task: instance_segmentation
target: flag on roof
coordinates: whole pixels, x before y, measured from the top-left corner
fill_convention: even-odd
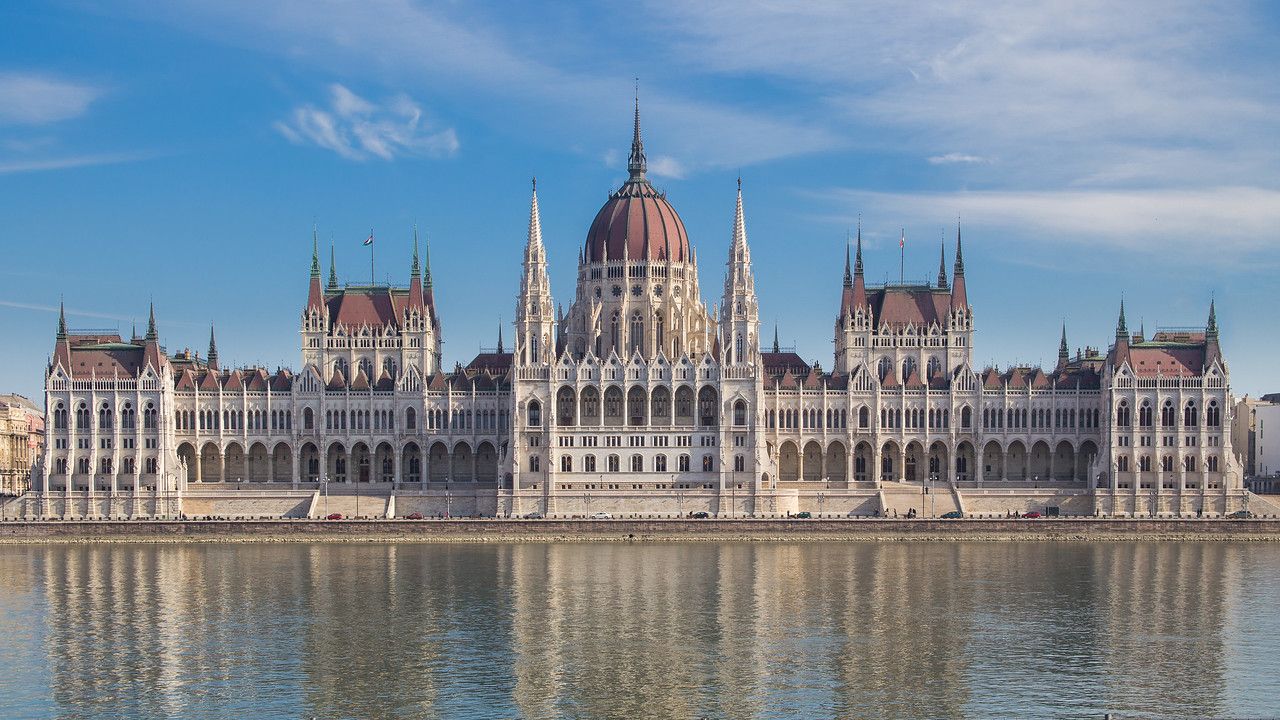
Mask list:
[[[371,246],[374,242],[374,235],[372,229],[369,235],[363,242],[363,246]]]

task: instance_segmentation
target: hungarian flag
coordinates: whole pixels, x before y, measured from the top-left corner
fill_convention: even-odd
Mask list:
[[[900,248],[903,248],[905,245],[905,229],[903,229],[900,238]],[[372,237],[369,241],[371,242]]]
[[[371,229],[370,235],[363,241],[363,246],[371,246],[374,242],[374,235]]]

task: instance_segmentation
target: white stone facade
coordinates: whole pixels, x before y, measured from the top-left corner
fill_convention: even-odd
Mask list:
[[[1149,340],[1129,333],[1122,314],[1111,350],[1069,353],[1064,332],[1056,368],[974,369],[975,313],[967,300],[960,235],[950,278],[944,256],[936,284],[866,286],[859,239],[855,264],[846,261],[831,373],[809,365],[792,352],[763,343],[740,184],[722,295],[710,309],[700,296],[696,253],[671,205],[647,183],[637,112],[629,179],[600,212],[580,256],[574,299],[566,313],[555,309],[534,187],[511,353],[502,346],[449,373],[441,367],[441,333],[428,260],[420,269],[416,242],[408,287],[338,285],[335,269],[324,287],[314,245],[308,301],[301,318],[301,370],[221,369],[212,335],[208,357],[163,351],[153,317],[145,337],[126,340],[107,333],[60,330],[45,384],[50,422],[44,460],[36,468],[36,496],[49,514],[178,514],[185,495],[215,489],[248,494],[266,488],[384,493],[413,499],[389,505],[482,514],[685,513],[696,509],[727,516],[806,511],[870,514],[889,511],[899,494],[932,492],[946,497],[946,508],[963,507],[963,495],[1005,491],[1061,492],[1077,510],[1087,497],[1094,512],[1125,514],[1224,512],[1236,506],[1243,482],[1229,432],[1233,403],[1213,315],[1204,331],[1162,332]]]

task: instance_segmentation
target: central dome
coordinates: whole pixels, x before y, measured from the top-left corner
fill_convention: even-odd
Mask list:
[[[629,177],[619,190],[613,193],[595,217],[587,236],[583,262],[600,262],[610,260],[655,261],[690,262],[690,246],[683,222],[662,193],[654,189],[645,176],[646,162],[640,131],[639,110],[637,101],[633,141],[628,165]]]

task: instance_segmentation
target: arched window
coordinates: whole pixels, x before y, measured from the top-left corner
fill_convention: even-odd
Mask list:
[[[734,405],[734,424],[737,426],[744,426],[746,423],[746,414],[747,408],[746,403],[742,400],[737,400]]]
[[[349,380],[351,379],[349,373],[349,367],[347,361],[343,358],[337,358],[334,362],[334,371],[341,373],[344,379]]]
[[[131,404],[126,402],[122,408],[120,414],[120,425],[122,429],[135,429],[135,412]]]
[[[607,458],[607,472],[615,473],[619,471],[619,457],[616,455],[609,455]]]
[[[743,362],[745,356],[744,349],[744,341],[743,337],[740,333],[735,336],[734,355],[731,361],[739,363]]]
[[[562,388],[558,391],[557,398],[557,424],[561,426],[570,426],[574,425],[575,421],[576,397],[573,389],[567,386]]]
[[[1198,426],[1198,411],[1194,401],[1189,401],[1184,409],[1184,426],[1189,428]]]
[[[929,357],[927,369],[928,378],[931,379],[938,377],[941,373],[941,364],[940,359],[936,356]]]
[[[892,358],[883,355],[879,360],[878,365],[878,378],[882,381],[886,378],[891,371],[893,366]]]
[[[395,359],[391,357],[386,357],[383,362],[383,369],[392,380],[396,379],[398,368]]]
[[[1120,427],[1129,427],[1131,423],[1131,412],[1127,400],[1123,400],[1117,405],[1116,412],[1116,425]]]
[[[406,428],[411,430],[416,429],[416,411],[413,407],[406,409],[406,420],[405,422]]]
[[[68,421],[68,415],[67,411],[62,403],[58,403],[55,408],[54,413],[54,425],[55,429],[67,429]]]
[[[630,466],[631,472],[643,472],[643,457],[639,454],[633,454],[630,459]]]
[[[1207,427],[1219,427],[1221,423],[1221,413],[1216,400],[1211,400],[1207,407],[1205,421]]]
[[[660,314],[655,317],[655,354],[664,347],[665,339],[665,335],[664,331],[665,325],[663,317]]]
[[[705,427],[717,425],[717,393],[711,386],[704,386],[699,392],[698,400],[700,424]]]
[[[572,457],[568,455],[561,456],[560,470],[563,472],[572,472],[573,466]]]
[[[690,456],[686,454],[678,455],[678,472],[688,472],[690,469]]]
[[[630,325],[628,355],[639,351],[643,356],[644,350],[643,346],[644,334],[644,329],[643,320],[641,315],[638,311],[633,314]]]
[[[376,378],[373,374],[373,361],[367,357],[359,359],[359,368],[364,374],[367,380],[371,382],[375,381]]]
[[[1162,422],[1162,426],[1166,428],[1173,428],[1176,424],[1176,417],[1175,410],[1171,401],[1170,400],[1166,400],[1162,407],[1161,416]]]
[[[529,427],[541,427],[541,408],[540,403],[536,400],[531,400],[528,405],[527,410],[527,422]]]
[[[902,374],[900,379],[904,382],[908,379],[915,370],[917,366],[916,360],[910,356],[904,359],[902,366]]]
[[[713,456],[708,454],[703,456],[702,463],[702,468],[703,472],[710,472],[714,471],[714,461]]]
[[[303,410],[303,429],[310,430],[314,429],[314,416],[313,411],[309,406]]]
[[[619,331],[620,333],[618,313],[615,312],[612,317],[611,321],[610,338],[611,348],[615,351],[620,353],[622,349],[620,344]]]
[[[970,429],[972,422],[972,414],[971,410],[967,405],[961,408],[961,425],[962,429]]]
[[[110,429],[112,426],[112,413],[108,404],[104,402],[99,409],[99,429]]]
[[[593,455],[587,455],[584,459],[584,471],[589,473],[596,472],[596,457]]]
[[[1139,427],[1151,427],[1153,423],[1153,411],[1148,400],[1143,400],[1143,401],[1139,409]]]
[[[861,406],[858,411],[858,420],[859,428],[864,429],[869,428],[869,409],[865,406]]]

